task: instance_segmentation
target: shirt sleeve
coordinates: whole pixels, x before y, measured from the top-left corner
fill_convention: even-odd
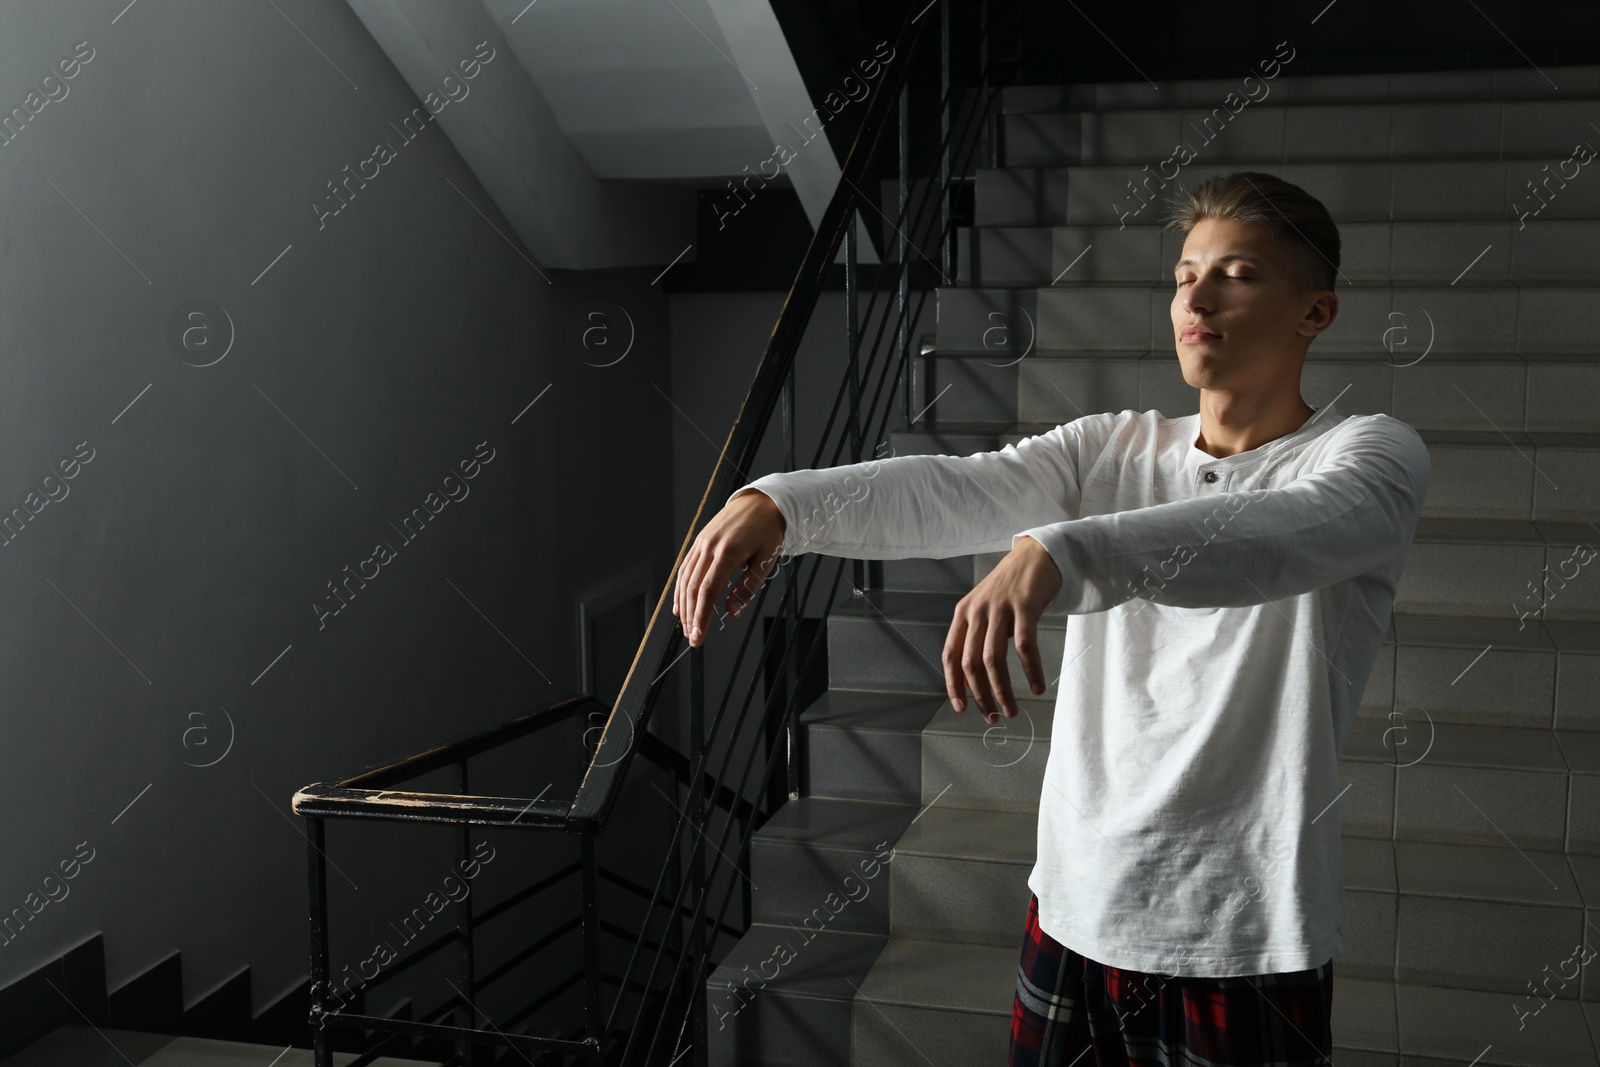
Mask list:
[[[1356,417],[1330,431],[1326,456],[1310,470],[1282,486],[1204,496],[1118,512],[1069,519],[1024,530],[1015,535],[1033,537],[1046,548],[1062,574],[1062,588],[1048,611],[1080,615],[1107,610],[1137,597],[1177,607],[1247,606],[1296,595],[1381,569],[1404,557],[1412,539],[1431,476],[1427,448],[1413,427],[1385,415]]]
[[[824,469],[806,469],[765,475],[736,490],[727,500],[752,490],[766,493],[777,505],[787,524],[780,554],[790,556],[805,552],[859,559],[942,558],[986,551],[1009,551],[1018,530],[1075,518],[1080,514],[1080,473],[1092,467],[1092,452],[1103,443],[1112,415],[1089,415],[997,450],[965,456],[937,455],[894,456]]]

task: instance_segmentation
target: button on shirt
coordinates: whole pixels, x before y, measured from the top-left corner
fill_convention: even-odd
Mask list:
[[[1384,632],[1430,477],[1428,452],[1415,429],[1385,414],[1344,416],[1328,403],[1295,431],[1246,451],[1220,458],[1198,449],[1199,414],[1169,419],[1155,411],[1091,414],[994,451],[967,456],[914,455],[765,475],[730,495],[759,489],[774,500],[787,522],[781,554],[808,552],[863,559],[937,558],[1010,550],[1024,535],[1040,541],[1062,574],[1061,590],[1047,611],[1069,616],[1038,819],[1037,854],[1027,885],[1039,898],[1040,927],[1055,940],[1099,963],[1160,974],[1220,977],[1310,969],[1343,952],[1338,764]]]

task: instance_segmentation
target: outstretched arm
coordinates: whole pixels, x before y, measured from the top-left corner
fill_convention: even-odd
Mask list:
[[[964,710],[966,689],[970,688],[988,721],[1017,712],[1006,667],[1006,645],[1014,638],[1031,689],[1044,692],[1036,638],[1036,621],[1045,610],[1081,614],[1103,611],[1138,596],[1181,607],[1243,606],[1300,594],[1385,567],[1402,557],[1411,541],[1431,474],[1427,449],[1411,426],[1380,416],[1336,429],[1325,461],[1285,486],[1240,493],[1219,494],[1048,524],[1018,532],[1013,551],[958,605],[943,656],[947,690],[956,711]]]
[[[936,455],[897,456],[835,467],[768,474],[737,490],[728,500],[755,489],[770,496],[788,523],[781,551],[786,557],[805,552],[862,559],[941,558],[1010,549],[1017,531],[1079,515],[1081,460],[1087,451],[1097,452],[1112,418],[1108,415],[1090,415],[997,450],[964,456]]]
[[[1037,526],[1016,534],[1042,543],[1059,570],[1063,583],[1048,610],[1076,614],[1103,611],[1137,597],[1179,607],[1243,606],[1293,596],[1376,570],[1402,555],[1410,543],[1431,476],[1427,448],[1413,428],[1388,416],[1375,416],[1332,430],[1327,458],[1315,468],[1282,487],[1207,496]]]
[[[893,559],[913,557],[936,558],[1009,549],[1017,530],[1078,515],[1080,502],[1080,473],[1102,444],[1113,416],[1093,414],[998,450],[969,456],[922,455],[885,458],[837,467],[768,474],[735,491],[696,538],[678,570],[673,610],[694,646],[700,644],[716,600],[736,571],[744,570],[728,600],[729,612],[735,616],[773,569],[777,558],[807,552],[856,558]]]

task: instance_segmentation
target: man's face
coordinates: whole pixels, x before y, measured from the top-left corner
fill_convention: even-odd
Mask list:
[[[1170,309],[1177,353],[1186,383],[1193,387],[1250,393],[1265,389],[1287,376],[1299,382],[1300,354],[1310,337],[1323,328],[1314,309],[1318,293],[1300,291],[1289,258],[1266,228],[1229,219],[1205,219],[1189,231],[1174,276],[1175,290]]]

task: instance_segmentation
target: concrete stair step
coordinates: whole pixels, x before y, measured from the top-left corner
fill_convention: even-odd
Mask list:
[[[1260,81],[1254,89],[1236,84],[1210,101],[1200,97],[1195,105],[1134,110],[1017,112],[1002,114],[1004,163],[1017,166],[1130,164],[1170,178],[1166,170],[1261,160],[1282,164],[1328,161],[1429,161],[1436,160],[1541,161],[1566,159],[1595,109],[1595,97],[1560,100],[1507,100],[1284,104]]]
[[[1365,980],[1341,975],[1336,958],[1333,1006],[1334,1060],[1342,1067],[1511,1067],[1548,1067],[1555,1064],[1588,1064],[1596,1062],[1594,1049],[1600,1037],[1600,1006],[1559,1000],[1546,1004],[1542,1011],[1519,1027],[1519,1018],[1508,1009],[1509,998],[1504,994],[1400,982]]]
[[[1564,189],[1551,175],[1590,128],[1578,117],[1562,146],[1535,159],[1443,159],[1416,161],[1361,160],[1300,162],[1274,155],[1228,160],[1204,155],[1167,180],[1141,168],[1167,158],[1175,142],[1168,140],[1159,150],[1130,163],[1106,165],[1014,165],[974,170],[974,224],[980,226],[1158,226],[1168,211],[1163,199],[1176,193],[1175,180],[1192,189],[1208,174],[1244,170],[1267,171],[1303,188],[1322,201],[1341,228],[1353,223],[1398,221],[1525,222],[1600,218],[1600,184],[1570,179]],[[1534,198],[1528,182],[1546,183],[1537,185],[1544,200]]]
[[[1513,430],[1449,430],[1423,429],[1418,431],[1429,448],[1431,463],[1430,487],[1421,514],[1426,518],[1495,519],[1585,523],[1600,519],[1600,434],[1529,432]]]
[[[1054,695],[1035,698],[1021,684],[1020,671],[1013,662],[1013,688],[1018,700],[1019,716],[989,725],[971,707],[958,714],[945,698],[936,713],[922,732],[922,804],[1037,816],[1055,709]]]
[[[971,556],[936,559],[920,559],[912,558],[882,561],[885,588],[902,591],[933,592],[967,591],[973,585]]]
[[[1424,337],[1416,339],[1423,347],[1394,341],[1392,353],[1379,338],[1363,352],[1322,352],[1313,344],[1302,372],[1302,394],[1317,405],[1337,397],[1340,410],[1352,414],[1386,412],[1420,430],[1600,433],[1600,409],[1590,399],[1600,395],[1600,353],[1426,352]],[[1121,351],[1028,349],[1023,335],[1014,349],[981,350],[945,349],[913,360],[913,410],[921,413],[917,426],[940,429],[977,424],[1008,427],[1016,421],[1052,426],[1092,412],[1154,409],[1175,417],[1197,411],[1199,392],[1184,381],[1173,346]]]
[[[1336,800],[1345,834],[1352,837],[1536,849],[1600,856],[1600,731],[1446,723],[1426,715],[1408,713],[1402,717],[1357,717],[1339,767],[1344,789]]]
[[[1019,717],[990,726],[970,710],[957,714],[946,698],[926,695],[831,689],[801,715],[811,776],[806,782],[807,797],[923,805],[938,804],[1003,812],[1036,813],[1054,710],[1053,698],[1019,696]]]
[[[1600,686],[1600,623],[1518,620],[1509,614],[1494,618],[1396,613],[1392,617],[1393,638],[1382,646],[1363,700],[1361,715],[1385,719],[1389,725],[1409,729],[1410,724],[1434,723],[1531,728],[1556,728],[1579,739],[1600,730],[1600,704],[1594,697]]]
[[[1555,968],[1579,946],[1600,946],[1600,927],[1590,925],[1600,913],[1600,857],[1573,855],[1506,844],[1476,846],[1434,842],[1372,841],[1345,837],[1344,935],[1346,952],[1335,964],[1348,976],[1370,980],[1411,982],[1506,994],[1531,1000],[1530,983],[1544,999],[1600,1001],[1600,967]]]
[[[1421,518],[1398,588],[1394,609],[1396,613],[1475,616],[1499,618],[1581,621],[1600,621],[1600,581],[1584,580],[1595,577],[1593,568],[1578,562],[1577,547],[1596,538],[1594,523],[1487,519]]]
[[[851,1012],[856,993],[886,943],[885,936],[828,930],[802,937],[788,925],[753,924],[705,982],[711,1067],[814,1067],[819,1064],[851,1064]]]
[[[1521,224],[1515,218],[1490,221],[1374,221],[1341,223],[1340,285],[1503,286],[1600,283],[1600,220],[1551,220],[1541,217]],[[1185,235],[1150,224],[1118,226],[1114,221],[1099,225],[1051,226],[979,226],[958,228],[957,284],[967,286],[1036,286],[1099,282],[1155,285],[1173,293],[1173,265],[1180,259]]]
[[[849,1062],[856,1065],[934,1064],[938,1067],[1005,1062],[1009,1045],[1010,1017],[1016,982],[1021,931],[1027,900],[1013,919],[1018,943],[1009,948],[895,937],[889,938],[860,987],[852,1007],[852,1056]]]
[[[1028,904],[1027,878],[1035,856],[1036,813],[965,809],[941,802],[920,807],[830,798],[804,797],[788,802],[752,839],[752,921],[765,925],[786,926],[799,938],[829,930],[1005,945],[1014,944],[1016,907]]]
[[[944,694],[945,687],[941,656],[959,593],[880,590],[843,596],[830,610],[827,621],[830,687],[907,693]],[[1063,659],[1066,616],[1041,619],[1038,631],[1042,663],[1059,665]],[[1013,692],[1033,697],[1013,648],[1010,658]],[[1042,698],[1054,699],[1056,676],[1052,675]]]
[[[806,796],[789,801],[751,837],[752,921],[769,925],[791,925],[798,935],[827,929],[882,934],[890,932],[890,878],[895,846],[920,812],[917,805]]]
[[[920,803],[922,784],[922,732],[940,708],[941,699],[928,695],[829,688],[798,716],[805,742],[802,788],[806,796],[912,804]]]
[[[889,934],[896,938],[913,938],[994,946],[1016,951],[1020,930],[1017,915],[1025,915],[1030,893],[1027,883],[1036,855],[1037,813],[963,809],[943,802],[927,807],[896,842],[891,877]]]

